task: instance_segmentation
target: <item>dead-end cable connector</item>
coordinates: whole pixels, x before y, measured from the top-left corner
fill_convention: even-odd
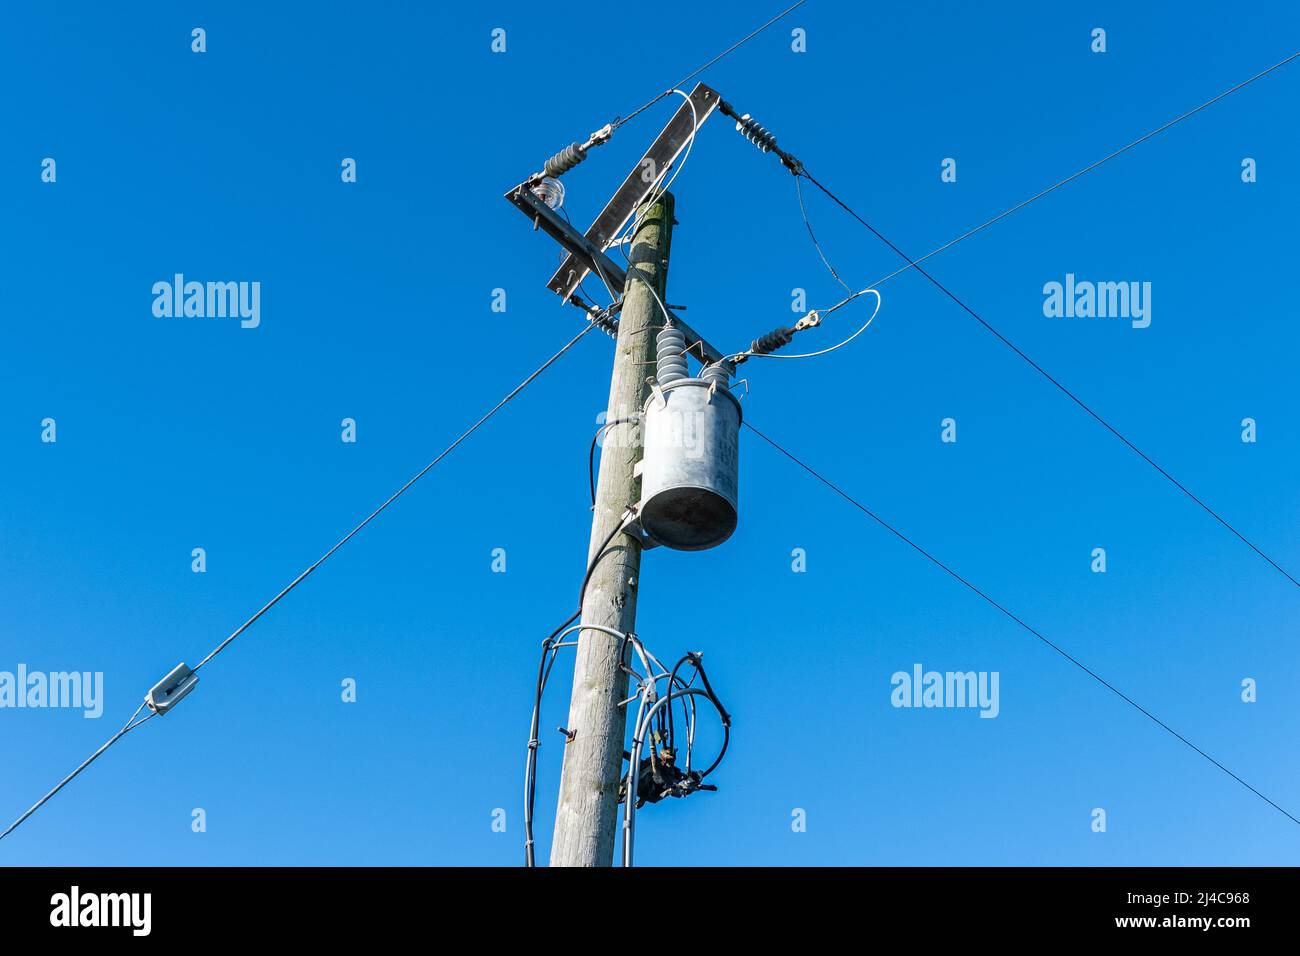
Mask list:
[[[821,315],[815,310],[809,312],[797,321],[793,326],[777,328],[753,340],[748,350],[733,357],[732,362],[736,365],[743,363],[751,356],[771,354],[787,346],[798,332],[820,325]]]
[[[728,101],[720,100],[718,109],[736,121],[736,130],[762,152],[771,152],[777,155],[788,170],[794,175],[802,175],[804,168],[802,162],[792,155],[778,146],[776,136],[760,124],[748,113],[741,115]]]
[[[618,322],[618,314],[621,310],[622,304],[621,299],[604,307],[597,306],[584,300],[578,294],[572,294],[567,301],[572,305],[582,310],[587,314],[589,321],[612,338],[617,338]]]
[[[558,178],[585,160],[590,149],[608,142],[613,133],[613,124],[607,124],[598,130],[592,133],[584,143],[574,142],[546,160],[541,171],[532,174],[525,183],[530,186],[540,182],[544,177]]]

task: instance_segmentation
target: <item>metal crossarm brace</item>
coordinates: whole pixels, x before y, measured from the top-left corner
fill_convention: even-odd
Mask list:
[[[534,227],[545,232],[562,245],[571,254],[565,262],[574,262],[574,270],[589,270],[598,275],[603,274],[615,294],[621,294],[626,284],[626,271],[590,240],[571,225],[559,214],[540,199],[523,183],[508,192],[505,198],[533,221]],[[689,345],[688,353],[709,364],[725,361],[725,356],[696,332],[672,310],[667,309],[674,325],[682,331]]]

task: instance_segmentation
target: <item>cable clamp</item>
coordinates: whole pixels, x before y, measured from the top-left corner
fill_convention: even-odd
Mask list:
[[[583,146],[584,150],[595,146],[602,145],[607,142],[612,138],[614,127],[614,123],[608,123],[596,131],[591,133],[587,141]]]
[[[183,662],[178,665],[151,689],[146,696],[145,702],[151,712],[160,715],[165,714],[194,689],[200,679],[194,671]]]
[[[809,312],[796,322],[793,330],[800,331],[820,325],[821,321],[821,316],[817,310],[814,310]]]

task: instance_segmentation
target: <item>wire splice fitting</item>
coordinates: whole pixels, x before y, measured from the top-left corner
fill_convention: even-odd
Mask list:
[[[145,703],[150,711],[159,715],[165,714],[193,690],[199,679],[197,674],[184,663],[180,663],[150,690],[145,699]]]
[[[799,319],[793,327],[794,332],[800,331],[820,325],[821,321],[821,316],[818,310],[812,310]]]

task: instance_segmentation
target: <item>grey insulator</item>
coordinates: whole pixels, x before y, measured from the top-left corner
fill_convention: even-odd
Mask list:
[[[685,353],[686,349],[686,342],[684,334],[680,329],[672,326],[665,326],[658,334],[656,339],[657,357],[656,373],[658,382],[661,387],[690,377]]]
[[[718,389],[729,390],[730,386],[730,376],[726,368],[719,364],[710,364],[700,372],[699,378],[705,382],[716,385]]]
[[[590,314],[591,320],[594,325],[611,337],[616,338],[618,322],[617,318],[612,315],[608,309],[602,309]]]
[[[751,343],[750,350],[753,354],[769,354],[778,350],[791,342],[795,333],[795,328],[780,327],[771,331],[756,339]]]
[[[775,136],[762,126],[747,113],[736,123],[736,129],[762,152],[770,152],[776,145],[777,141]]]
[[[557,178],[586,159],[586,152],[579,143],[574,142],[547,160],[544,165],[544,171],[546,175]]]

